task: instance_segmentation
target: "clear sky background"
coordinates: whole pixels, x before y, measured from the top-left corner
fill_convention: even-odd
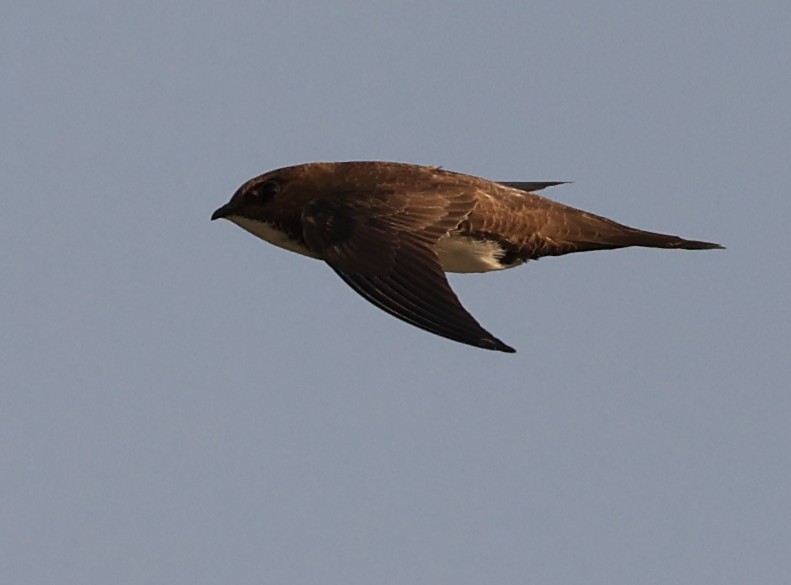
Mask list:
[[[517,2],[82,2],[6,2],[0,20],[1,321],[0,350],[0,581],[17,584],[616,584],[791,583],[791,259],[788,237],[791,208],[791,4],[782,0],[738,2]],[[277,167],[311,160],[381,159],[432,164],[497,180],[574,180],[545,193],[552,198],[642,228],[722,242],[726,251],[692,252],[634,249],[550,258],[500,274],[451,276],[460,298],[485,326],[520,352],[509,355],[466,347],[411,328],[368,305],[322,264],[273,247],[210,215],[248,178]]]

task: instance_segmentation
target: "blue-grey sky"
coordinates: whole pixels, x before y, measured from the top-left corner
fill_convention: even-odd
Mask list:
[[[2,321],[0,340],[0,572],[3,582],[33,584],[382,584],[762,584],[791,582],[791,285],[788,231],[791,176],[791,5],[787,2],[583,2],[109,2],[87,0],[63,3],[11,2],[0,20],[1,99],[0,118]],[[495,179],[575,181],[545,192],[554,199],[645,229],[722,242],[726,251],[692,252],[634,249],[550,258],[499,274],[451,276],[457,294],[484,326],[520,351],[513,356],[466,347],[411,328],[365,303],[320,262],[284,252],[209,216],[246,179],[273,168],[309,160],[383,159],[430,164]]]

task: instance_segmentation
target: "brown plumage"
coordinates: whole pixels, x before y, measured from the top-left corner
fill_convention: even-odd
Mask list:
[[[634,229],[608,219],[557,203],[531,192],[561,183],[494,182],[433,167],[384,162],[348,162],[344,163],[312,163],[275,170],[245,182],[228,203],[214,213],[212,219],[223,217],[275,245],[327,262],[345,282],[370,302],[400,319],[431,332],[473,346],[509,352],[515,351],[481,327],[461,304],[447,282],[444,272],[481,272],[512,267],[531,259],[575,252],[635,246],[690,249],[722,248],[716,244]]]

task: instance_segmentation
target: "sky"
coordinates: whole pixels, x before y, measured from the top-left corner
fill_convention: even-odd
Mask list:
[[[791,278],[787,226],[791,212],[791,69],[788,65],[791,4],[778,0],[739,2],[428,1],[380,2],[10,2],[0,18],[0,269],[3,275],[0,309],[0,573],[8,584],[438,584],[754,584],[791,582]],[[211,215],[246,179],[277,167],[317,160],[390,160],[427,164],[498,180],[573,181],[543,193],[554,199],[637,227],[722,243],[728,249],[702,252],[632,249],[553,257],[496,274],[450,276],[455,291],[484,327],[519,351],[511,355],[471,348],[419,331],[370,306],[321,262],[278,249]]]

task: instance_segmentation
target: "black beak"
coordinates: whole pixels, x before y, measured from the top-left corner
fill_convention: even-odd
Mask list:
[[[231,214],[233,210],[232,205],[231,207],[230,203],[219,208],[212,214],[211,219],[212,221],[221,218],[223,218]]]

